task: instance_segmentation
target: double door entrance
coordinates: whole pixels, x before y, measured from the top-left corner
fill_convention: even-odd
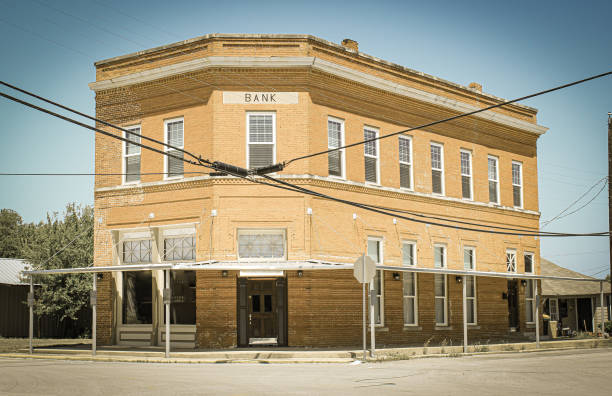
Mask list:
[[[265,345],[282,346],[287,345],[287,290],[285,278],[238,278],[238,313],[238,346],[258,346]]]

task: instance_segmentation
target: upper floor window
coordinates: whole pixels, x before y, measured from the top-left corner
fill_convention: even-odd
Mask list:
[[[274,258],[281,259],[286,258],[286,235],[284,229],[270,229],[266,230],[244,229],[238,231],[238,259]]]
[[[141,157],[141,147],[135,144],[127,142],[124,142],[124,154],[123,152],[124,162],[123,170],[124,176],[124,183],[131,183],[140,181]],[[141,131],[140,125],[138,126],[125,128],[134,133],[128,133],[124,132],[124,137],[131,142],[140,143],[141,139],[140,135]]]
[[[516,261],[516,250],[510,249],[509,248],[506,252],[506,258],[507,272],[513,272],[513,273],[517,272]]]
[[[461,150],[460,153],[461,173],[462,193],[462,197],[466,199],[472,199],[472,167],[471,152],[465,150]]]
[[[532,253],[524,253],[524,257],[525,273],[533,273],[534,271],[534,254]]]
[[[364,139],[366,142],[364,145],[365,182],[378,183],[378,174],[378,140],[368,141],[369,140],[378,138],[378,130],[368,127],[364,128],[364,129]]]
[[[499,188],[498,165],[498,160],[496,157],[490,156],[488,158],[488,171],[489,193],[489,202],[499,204]]]
[[[344,145],[344,120],[329,117],[328,120],[328,149],[333,149],[338,148]],[[328,153],[328,171],[330,176],[344,177],[344,149],[333,151]]]
[[[402,264],[405,266],[416,266],[416,246],[415,242],[402,242]]]
[[[247,168],[252,169],[259,168],[271,165],[275,162],[275,122],[276,114],[271,112],[253,112],[247,114]]]
[[[446,266],[446,246],[437,244],[435,245],[434,246],[434,266],[437,268],[445,268]]]
[[[152,263],[152,242],[149,238],[144,240],[128,240],[123,242],[123,260],[122,260],[124,264],[147,263]]]
[[[412,153],[411,138],[407,136],[399,136],[399,152],[400,174],[400,187],[410,189],[412,188]]]
[[[475,248],[471,247],[464,247],[464,269],[470,271],[475,269]]]
[[[164,260],[168,261],[189,260],[195,260],[195,238],[192,234],[191,236],[173,237],[168,237],[164,238]]]
[[[444,183],[443,160],[443,146],[435,143],[431,143],[430,146],[431,156],[432,178],[432,192],[435,194],[444,194]]]
[[[167,120],[164,122],[165,130],[165,139],[166,143],[179,149],[184,149],[184,123],[183,118],[178,118],[176,119]],[[184,163],[182,160],[184,154],[180,151],[166,147],[165,151],[173,156],[173,157],[166,156],[166,178],[181,177],[184,175]]]
[[[513,203],[515,207],[522,208],[523,204],[522,193],[522,164],[518,162],[512,161],[512,174],[513,196]]]

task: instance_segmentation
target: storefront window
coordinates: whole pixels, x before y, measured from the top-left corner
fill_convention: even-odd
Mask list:
[[[175,271],[170,271],[171,281],[172,298],[170,308],[170,314],[171,324],[181,324],[194,325],[196,322],[196,276],[195,271],[183,271],[177,270]],[[164,314],[165,317],[165,309]]]
[[[123,324],[152,324],[152,276],[150,271],[135,271],[133,272],[123,272]]]

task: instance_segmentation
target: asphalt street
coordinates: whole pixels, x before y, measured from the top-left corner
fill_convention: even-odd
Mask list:
[[[5,395],[268,395],[371,395],[379,394],[493,395],[610,395],[610,380],[608,374],[612,365],[612,349],[607,349],[580,350],[506,354],[448,358],[430,358],[378,363],[352,364],[200,364],[113,363],[2,358],[0,362],[0,394]]]

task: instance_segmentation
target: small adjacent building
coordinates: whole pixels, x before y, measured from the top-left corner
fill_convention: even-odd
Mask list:
[[[361,343],[362,289],[353,276],[352,263],[365,252],[382,268],[378,270],[372,286],[377,345],[399,345],[462,341],[464,316],[467,322],[471,341],[501,339],[513,335],[535,334],[537,280],[518,281],[512,274],[540,274],[538,185],[536,141],[547,129],[537,123],[537,109],[516,103],[438,125],[292,162],[272,177],[342,199],[376,205],[398,211],[397,219],[302,193],[277,189],[235,177],[210,174],[208,169],[181,162],[182,149],[211,160],[254,169],[395,132],[503,102],[476,83],[461,85],[362,53],[353,39],[337,44],[310,35],[212,34],[97,62],[96,81],[89,85],[96,95],[96,117],[126,129],[133,134],[102,125],[97,126],[130,140],[126,143],[96,134],[95,161],[95,266],[170,264],[171,312],[167,318],[163,309],[164,270],[106,273],[98,283],[98,340],[99,344],[158,345],[164,341],[164,322],[170,320],[173,345],[180,347],[225,348],[264,345],[307,347],[357,346]],[[175,148],[152,145],[173,155],[169,157],[140,148],[136,143],[150,144],[144,136],[172,144]],[[508,274],[510,278],[448,275],[444,270],[481,271]],[[466,315],[462,315],[463,284],[467,284]],[[473,228],[498,227],[496,232],[476,232]],[[399,271],[428,268],[439,273]],[[472,222],[478,226],[455,227],[459,222]],[[528,235],[512,235],[517,228]]]
[[[592,332],[600,328],[602,319],[604,322],[612,320],[611,312],[610,281],[603,281],[603,288],[604,302],[602,310],[600,283],[579,281],[542,279],[541,283],[542,296],[544,303],[544,313],[548,315],[551,321],[558,321],[560,329],[568,329],[572,332],[576,331]],[[594,278],[557,265],[541,257],[541,274],[553,276],[590,279]],[[544,326],[545,332],[548,326]]]
[[[21,277],[21,272],[30,268],[29,264],[26,260],[9,258],[0,258],[0,337],[26,337],[28,334],[28,317],[27,295],[29,291],[29,282]]]

